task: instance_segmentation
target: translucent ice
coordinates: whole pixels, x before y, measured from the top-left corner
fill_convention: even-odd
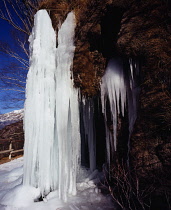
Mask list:
[[[109,61],[106,72],[102,79],[101,88],[102,113],[104,113],[106,130],[106,145],[108,157],[108,161],[110,164],[111,151],[113,155],[114,149],[116,152],[117,144],[117,122],[118,116],[120,113],[123,117],[125,110],[127,103],[128,105],[129,127],[129,135],[128,139],[129,139],[136,119],[137,105],[137,101],[139,90],[137,87],[137,78],[139,74],[138,64],[131,59],[129,61],[130,66],[125,69],[123,64],[123,60],[120,58],[114,58]],[[107,110],[106,106],[108,102],[110,107],[111,117],[113,125],[113,132],[111,132],[107,123]]]
[[[111,59],[108,64],[105,75],[104,75],[102,79],[101,90],[102,111],[104,113],[106,124],[106,145],[108,156],[108,162],[110,162],[110,151],[112,151],[116,150],[116,143],[117,123],[117,118],[119,113],[122,113],[124,116],[124,112],[126,101],[126,88],[124,78],[123,68],[122,64],[120,60],[117,60]],[[109,101],[110,107],[113,123],[113,137],[111,134],[107,125],[107,121],[106,108],[107,98]]]
[[[75,48],[74,45],[75,18],[74,12],[70,12],[58,32],[58,47],[56,50],[56,35],[53,29],[49,14],[44,10],[40,10],[35,16],[35,25],[29,40],[30,42],[30,67],[28,75],[26,92],[25,113],[24,125],[25,131],[25,150],[24,154],[25,158],[24,167],[24,185],[30,185],[34,187],[40,188],[42,197],[46,196],[51,191],[58,190],[58,197],[66,201],[68,194],[76,195],[76,175],[79,170],[80,148],[79,116],[78,97],[78,90],[73,87],[73,82],[71,78],[71,70]]]
[[[94,106],[93,99],[87,99],[83,98],[82,101],[82,109],[83,123],[84,131],[83,131],[85,135],[84,140],[85,138],[85,144],[89,145],[88,146],[89,160],[89,164],[91,172],[93,172],[96,168],[96,138],[95,133],[94,116]],[[83,150],[85,149],[84,147]]]
[[[67,197],[67,193],[74,195],[76,194],[76,175],[79,170],[80,148],[81,143],[80,142],[79,116],[78,90],[73,87],[73,82],[71,78],[71,70],[75,48],[74,45],[75,18],[74,13],[72,12],[68,14],[67,18],[61,27],[58,33],[58,45],[56,57],[57,59],[57,69],[55,74],[56,82],[56,110],[55,133],[55,138],[57,141],[55,147],[58,148],[58,152],[56,153],[57,149],[54,150],[54,158],[58,160],[58,172],[56,175],[52,172],[53,176],[58,177],[59,193],[59,197],[66,201]]]

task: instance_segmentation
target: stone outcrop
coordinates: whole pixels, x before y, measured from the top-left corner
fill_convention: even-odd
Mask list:
[[[137,165],[141,172],[150,173],[148,172],[153,171],[151,175],[153,175],[154,171],[162,168],[164,163],[161,160],[158,155],[158,148],[162,147],[164,152],[164,147],[166,150],[165,155],[169,157],[170,155],[166,145],[170,142],[171,134],[171,124],[169,119],[171,116],[171,102],[170,89],[171,85],[170,80],[171,72],[170,74],[171,64],[170,54],[171,40],[171,25],[169,4],[166,2],[155,0],[157,1],[152,1],[140,1],[133,3],[131,7],[125,11],[121,23],[121,28],[119,33],[119,37],[117,41],[117,45],[120,50],[128,56],[139,56],[142,62],[141,81],[141,92],[140,97],[138,118],[135,127],[131,140],[131,153],[133,165]]]
[[[40,5],[40,9],[45,8],[48,10],[52,20],[54,28],[57,32],[59,23],[63,21],[69,11],[74,10],[76,14],[76,18],[77,24],[75,42],[76,48],[73,67],[75,86],[80,88],[83,95],[89,96],[93,96],[98,94],[99,87],[101,79],[105,71],[106,62],[113,53],[129,57],[135,57],[139,58],[142,64],[141,81],[141,90],[139,111],[138,118],[132,138],[132,142],[139,142],[141,137],[145,141],[152,138],[154,139],[162,137],[167,143],[169,140],[170,130],[171,98],[169,94],[170,86],[170,74],[171,62],[170,57],[171,39],[170,35],[171,31],[171,20],[170,3],[167,1],[154,0],[142,1],[131,0],[131,1],[124,0],[120,1],[117,0],[93,1],[88,0],[84,1],[67,1],[61,0],[57,2],[54,0],[45,1]],[[110,48],[111,44],[111,54],[108,54],[104,48]],[[104,27],[109,23],[114,23],[111,28]],[[111,29],[117,26],[117,30],[114,30],[110,36]],[[103,32],[109,30],[107,34]],[[105,41],[108,38],[110,42]],[[160,139],[160,144],[163,142]]]
[[[77,22],[75,43],[76,47],[74,61],[73,65],[74,79],[75,86],[80,88],[82,95],[90,97],[98,95],[101,78],[105,71],[106,62],[113,54],[117,54],[128,57],[135,57],[139,59],[141,64],[141,79],[140,84],[141,90],[139,102],[138,116],[130,142],[130,158],[131,164],[137,171],[140,177],[152,180],[156,175],[167,174],[170,169],[171,151],[171,121],[171,96],[170,92],[171,88],[171,84],[170,80],[171,76],[171,61],[170,57],[171,41],[171,2],[164,0],[149,0],[145,1],[139,0],[118,0],[92,1],[88,0],[84,1],[60,1],[48,1],[41,5],[41,8],[49,9],[54,28],[57,30],[58,22],[64,20],[68,12],[74,9],[76,14]],[[122,138],[121,133],[120,131],[119,138]],[[122,145],[120,145],[122,151]]]

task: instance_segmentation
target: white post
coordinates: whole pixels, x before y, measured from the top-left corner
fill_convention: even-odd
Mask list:
[[[12,141],[10,141],[9,150],[11,150],[12,150]],[[9,158],[11,161],[11,151],[10,151]]]

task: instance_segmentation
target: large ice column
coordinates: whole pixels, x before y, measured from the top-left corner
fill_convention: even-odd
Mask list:
[[[49,193],[52,188],[51,181],[52,159],[51,154],[53,150],[54,141],[55,105],[55,78],[54,78],[56,62],[55,60],[56,48],[56,35],[53,29],[50,18],[48,14],[45,10],[42,10],[37,12],[35,16],[34,26],[32,32],[32,34],[29,39],[30,43],[30,67],[27,80],[26,91],[25,111],[24,122],[25,137],[24,156],[24,185],[31,185],[35,187],[39,187],[41,191],[42,195]]]
[[[25,158],[24,167],[24,184],[40,188],[42,196],[46,196],[51,191],[58,190],[58,197],[66,201],[68,194],[76,195],[76,178],[79,171],[80,149],[79,111],[78,90],[74,88],[71,71],[75,47],[74,48],[75,17],[74,13],[70,12],[58,32],[58,47],[56,50],[56,35],[53,29],[49,15],[45,10],[40,10],[35,17],[35,23],[30,40],[30,50],[31,54],[30,61],[30,67],[28,75],[27,84],[25,108],[25,117],[24,121],[25,133],[25,150],[24,154]]]
[[[78,90],[73,87],[73,82],[71,72],[75,47],[74,46],[74,38],[76,22],[75,21],[75,16],[73,12],[68,14],[68,15],[65,21],[62,25],[58,33],[58,45],[56,57],[57,59],[56,82],[56,122],[55,129],[56,127],[55,137],[58,141],[58,172],[59,194],[59,198],[62,198],[63,200],[67,200],[67,193],[74,195],[76,194],[76,175],[79,170],[80,152],[80,141],[79,118],[79,111],[78,94]]]

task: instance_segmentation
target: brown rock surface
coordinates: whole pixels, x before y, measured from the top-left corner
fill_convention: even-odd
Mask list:
[[[134,131],[131,137],[131,162],[134,167],[137,167],[141,176],[152,177],[160,170],[167,171],[170,159],[171,120],[171,96],[170,92],[171,88],[171,58],[171,10],[169,1],[153,0],[142,1],[130,0],[132,1],[124,0],[120,1],[118,0],[92,1],[88,0],[84,1],[64,1],[60,0],[57,4],[54,0],[44,4],[40,7],[50,9],[50,13],[55,30],[59,22],[64,20],[68,12],[74,9],[76,13],[77,22],[75,43],[76,48],[73,66],[73,74],[75,86],[80,87],[82,94],[90,97],[98,93],[100,81],[104,73],[107,59],[103,50],[104,45],[100,46],[98,45],[104,41],[102,26],[103,17],[110,11],[114,18],[112,21],[115,21],[117,11],[120,11],[122,20],[119,24],[119,34],[115,33],[115,36],[108,45],[122,55],[129,57],[138,57],[142,63],[141,80],[141,92],[139,102],[138,118],[136,122]]]

